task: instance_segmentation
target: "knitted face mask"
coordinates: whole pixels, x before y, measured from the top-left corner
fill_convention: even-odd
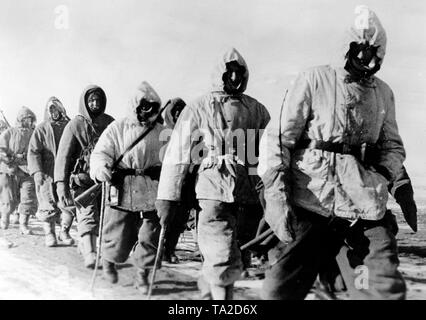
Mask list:
[[[236,61],[232,61],[228,63],[226,63],[226,71],[223,75],[222,79],[224,83],[224,91],[229,94],[234,94],[240,92],[240,89],[244,79],[243,77],[245,72],[245,68],[244,67],[239,65]]]
[[[373,75],[380,69],[381,65],[380,63],[381,59],[377,55],[377,51],[378,47],[369,45],[368,43],[357,43],[353,42],[350,44],[350,48],[346,56],[346,63],[345,68],[351,75],[352,81],[357,81],[370,78]]]
[[[136,112],[138,121],[142,123],[146,123],[153,115],[157,114],[160,108],[160,104],[157,102],[151,102],[144,99],[141,99],[139,106],[136,108]]]

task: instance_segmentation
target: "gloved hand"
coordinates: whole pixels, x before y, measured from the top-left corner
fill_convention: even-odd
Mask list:
[[[98,170],[96,172],[95,178],[97,182],[111,182],[112,177],[112,173],[111,169],[107,166],[105,166],[98,168]]]
[[[287,243],[292,241],[295,237],[295,231],[293,230],[292,221],[294,219],[294,215],[292,207],[288,200],[288,196],[289,192],[288,187],[288,170],[277,168],[269,168],[262,177],[262,179],[264,186],[264,216],[265,220],[270,226],[274,233],[282,242]]]
[[[35,174],[34,172],[34,180],[35,184],[39,186],[40,185],[42,185],[46,178],[46,176],[43,172],[39,171],[38,170]]]
[[[157,214],[160,219],[160,225],[163,227],[168,226],[168,225],[175,215],[179,204],[178,201],[162,200],[157,200],[155,204],[157,210]]]
[[[396,201],[400,206],[404,216],[406,223],[411,227],[414,232],[417,232],[417,208],[416,203],[414,199],[414,195],[413,190],[411,183],[406,183],[396,188],[393,195]]]
[[[57,183],[56,181],[56,191],[61,208],[62,207],[68,207],[74,205],[74,201],[73,200],[70,192],[69,187],[66,183],[62,181],[58,181]]]

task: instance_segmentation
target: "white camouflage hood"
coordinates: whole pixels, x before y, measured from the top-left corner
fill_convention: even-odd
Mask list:
[[[139,122],[137,118],[136,110],[140,103],[140,102],[143,98],[148,101],[151,102],[157,102],[161,105],[161,100],[159,96],[149,83],[145,81],[143,81],[138,87],[132,98],[130,99],[129,108],[129,116],[134,120],[138,122]],[[158,113],[154,114],[149,120],[150,122],[155,119]]]
[[[347,29],[342,40],[341,50],[339,50],[338,65],[339,67],[343,67],[346,62],[345,56],[349,50],[351,42],[362,43],[367,42],[371,45],[378,46],[377,55],[380,59],[380,63],[382,64],[386,51],[387,35],[380,21],[375,12],[370,9],[366,6],[358,6],[356,12],[357,12],[351,26]]]
[[[243,93],[246,89],[248,81],[249,75],[248,67],[244,59],[240,53],[234,48],[231,48],[225,52],[221,57],[214,70],[213,70],[211,78],[213,90],[218,91],[223,91],[224,87],[224,84],[222,79],[223,75],[226,71],[226,64],[232,61],[236,61],[239,65],[245,67],[245,74],[243,75],[243,79],[240,88],[239,93]]]

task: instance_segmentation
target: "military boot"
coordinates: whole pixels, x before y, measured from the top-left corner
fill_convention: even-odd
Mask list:
[[[71,214],[66,213],[62,212],[61,217],[61,230],[59,234],[59,240],[60,240],[66,245],[72,245],[76,242],[74,240],[70,235],[70,230],[72,225],[73,219],[73,215]]]
[[[71,227],[70,226],[62,225],[61,228],[60,232],[58,237],[60,241],[61,241],[66,245],[72,246],[75,242],[73,238],[71,237],[69,232]]]
[[[148,294],[149,286],[148,275],[149,277],[149,269],[142,269],[138,268],[136,274],[135,286],[139,291],[140,292],[145,295]]]
[[[114,284],[118,282],[118,273],[116,268],[115,263],[107,261],[108,260],[103,260],[103,274],[106,280],[111,283]]]
[[[96,237],[95,236],[90,234],[86,234],[80,238],[79,246],[79,250],[82,255],[83,255],[84,263],[85,267],[93,269],[95,267],[96,259],[95,246],[94,248],[92,237]]]
[[[45,245],[48,247],[53,247],[57,245],[57,243],[55,231],[55,222],[53,221],[49,221],[51,222],[43,222],[43,228],[45,235]]]
[[[29,215],[24,214],[20,214],[19,217],[19,221],[20,227],[19,225],[20,233],[23,235],[31,235],[32,233],[32,232],[28,227],[28,225]]]

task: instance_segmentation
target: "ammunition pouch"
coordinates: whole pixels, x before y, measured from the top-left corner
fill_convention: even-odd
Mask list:
[[[70,176],[70,189],[74,190],[79,188],[83,188],[85,189],[89,188],[95,184],[95,182],[90,178],[89,174],[85,173],[72,173]]]
[[[89,161],[91,153],[94,147],[94,142],[92,142],[82,150],[80,155],[76,162],[72,172],[70,176],[70,187],[73,191],[78,188],[82,188],[87,189],[94,185],[96,183],[90,178],[89,171],[90,173]]]
[[[125,176],[147,176],[154,180],[158,181],[160,177],[161,170],[161,166],[153,166],[155,167],[150,167],[146,169],[122,169],[118,168],[112,171],[112,179],[111,184],[112,184],[118,187],[118,186],[122,185]]]

